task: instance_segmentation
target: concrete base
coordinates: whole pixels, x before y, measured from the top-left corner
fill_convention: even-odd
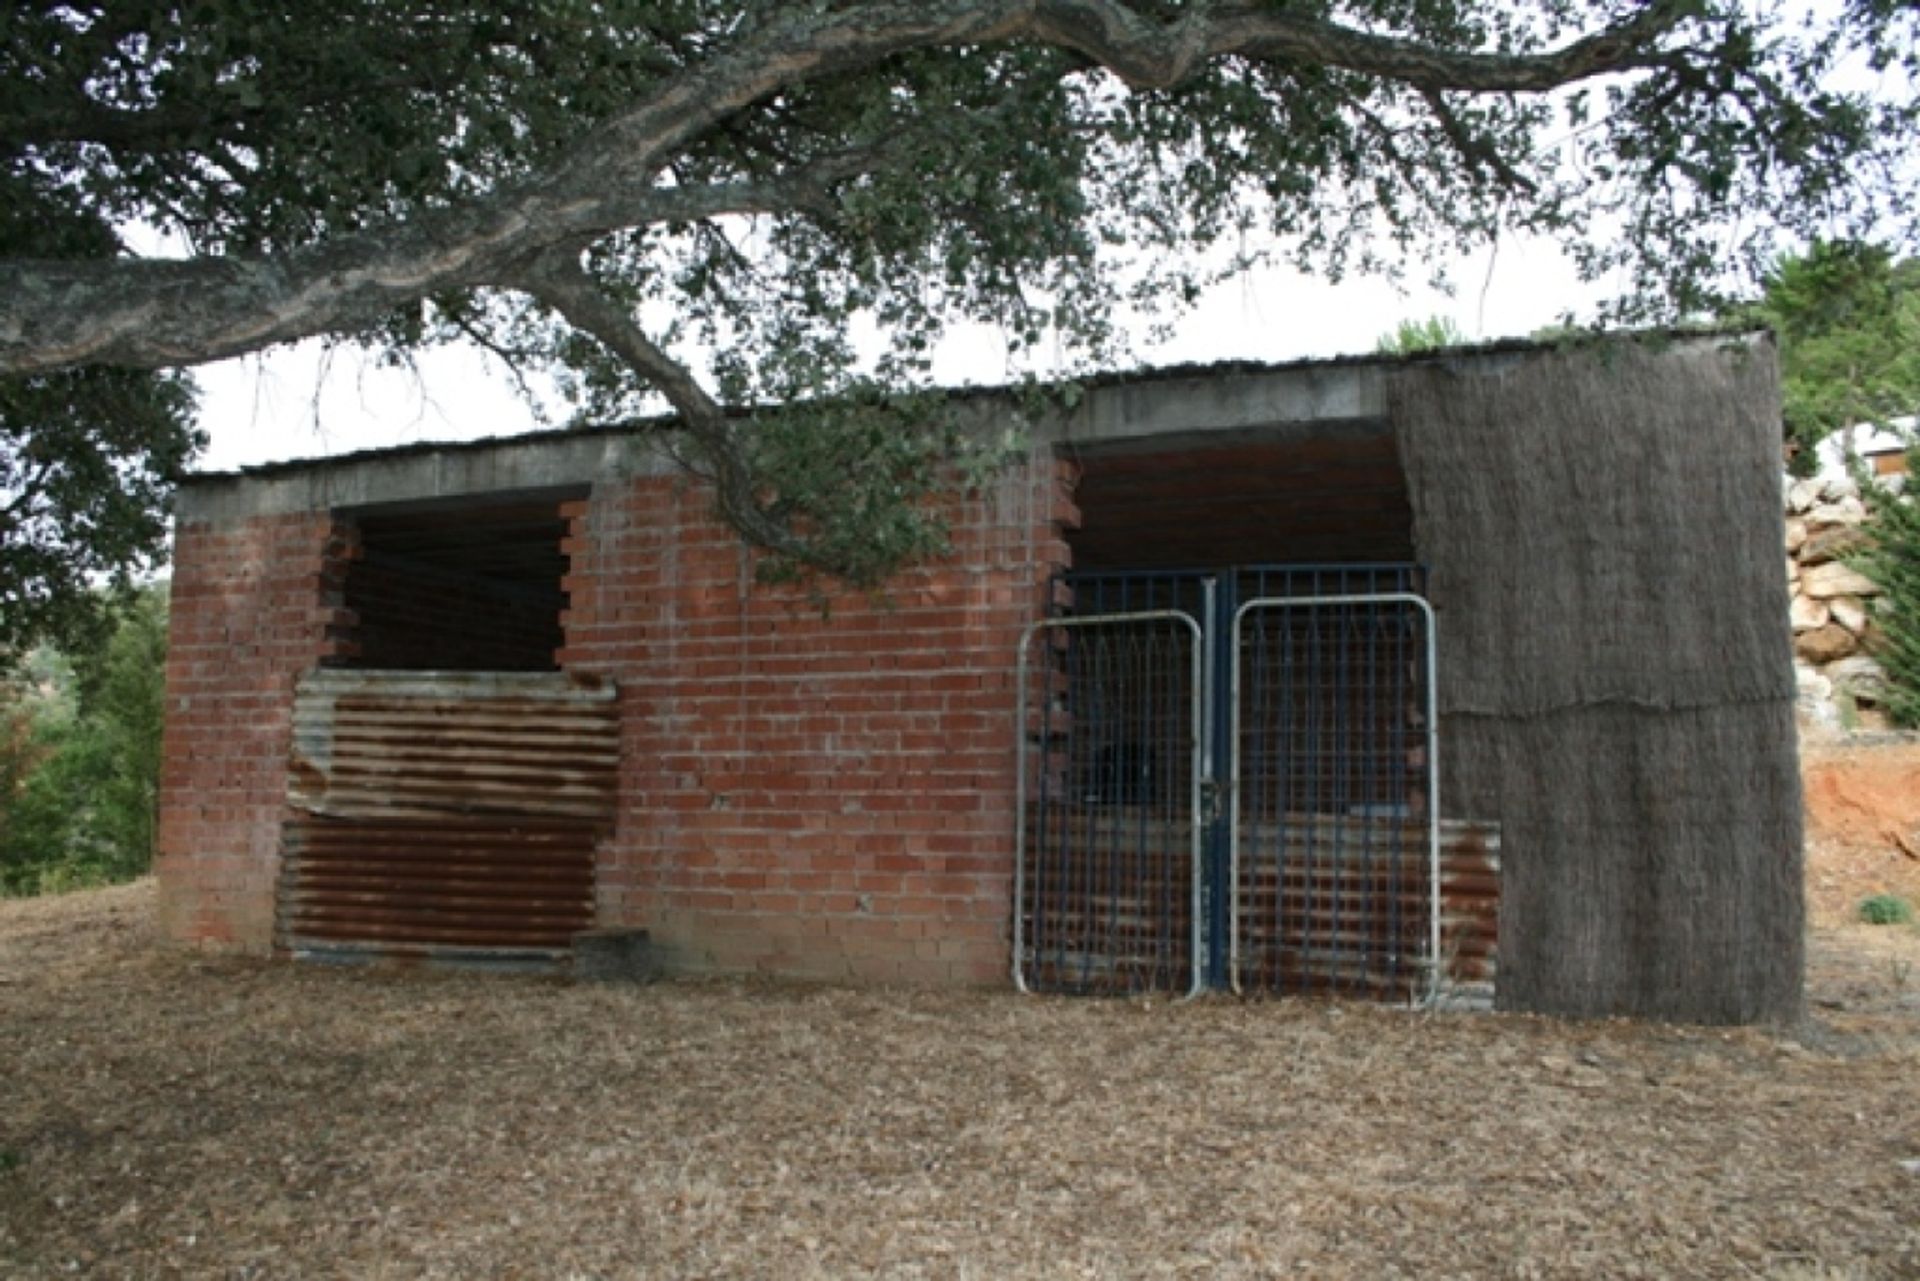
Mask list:
[[[606,929],[580,933],[573,936],[573,973],[576,980],[600,982],[651,982],[660,977],[661,967],[654,953],[648,931],[637,929]]]

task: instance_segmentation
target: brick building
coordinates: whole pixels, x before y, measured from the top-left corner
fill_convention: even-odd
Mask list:
[[[159,863],[165,931],[180,942],[250,951],[531,961],[563,957],[577,931],[640,927],[666,967],[908,982],[1005,983],[1068,991],[1194,990],[1207,985],[1404,997],[1489,993],[1510,1008],[1740,1021],[1789,1015],[1800,999],[1799,827],[1777,484],[1778,416],[1771,347],[1763,339],[1663,339],[1269,367],[1218,367],[1102,380],[1073,409],[1036,417],[1011,397],[969,392],[956,411],[986,431],[1023,417],[1031,454],[952,509],[953,555],[903,576],[885,600],[814,601],[754,582],[750,559],[660,446],[669,425],[419,447],[194,478],[179,496]]]

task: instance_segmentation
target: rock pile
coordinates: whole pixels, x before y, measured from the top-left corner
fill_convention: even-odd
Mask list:
[[[1880,587],[1847,562],[1866,546],[1865,522],[1869,513],[1855,481],[1848,478],[1813,478],[1790,482],[1786,492],[1786,562],[1791,594],[1790,614],[1802,712],[1813,725],[1829,728],[1884,728],[1885,718],[1881,708],[1887,693],[1886,675],[1874,658],[1883,636],[1872,618]]]

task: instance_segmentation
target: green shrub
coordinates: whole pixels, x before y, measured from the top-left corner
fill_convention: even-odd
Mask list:
[[[125,881],[143,874],[150,866],[156,826],[166,633],[165,597],[159,588],[148,588],[115,608],[113,634],[101,648],[66,659],[55,658],[0,690],[0,896],[46,894]]]
[[[1380,336],[1375,347],[1377,355],[1404,356],[1430,351],[1469,345],[1473,341],[1450,317],[1435,315],[1419,320],[1403,320],[1392,330]]]
[[[1859,918],[1869,925],[1898,925],[1911,923],[1914,918],[1914,909],[1904,898],[1888,893],[1880,893],[1863,900],[1859,907]]]
[[[1874,485],[1865,490],[1872,513],[1867,529],[1873,540],[1868,551],[1857,560],[1858,568],[1881,587],[1883,594],[1875,608],[1873,619],[1881,635],[1874,654],[1889,678],[1888,709],[1896,725],[1920,728],[1920,495],[1895,496]],[[1920,489],[1920,448],[1909,453],[1909,486]]]

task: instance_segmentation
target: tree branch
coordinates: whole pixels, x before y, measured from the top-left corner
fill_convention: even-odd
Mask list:
[[[1499,153],[1498,149],[1481,138],[1476,138],[1463,120],[1454,112],[1437,89],[1422,89],[1422,96],[1451,146],[1470,170],[1487,172],[1510,190],[1516,190],[1536,196],[1539,188],[1531,179],[1520,173]]]
[[[41,497],[46,481],[54,469],[54,462],[42,462],[30,476],[23,478],[15,495],[4,507],[0,507],[0,516],[5,518],[9,526],[19,524],[22,512],[30,512],[34,503]]]
[[[114,260],[0,263],[0,374],[98,363],[152,368],[205,362],[320,333],[352,329],[428,292],[504,285],[530,257],[625,228],[744,212],[820,211],[833,180],[860,170],[830,163],[781,180],[683,190],[656,185],[666,163],[714,126],[782,90],[829,76],[857,72],[907,50],[1029,40],[1070,49],[1140,86],[1176,85],[1208,60],[1228,55],[1319,65],[1400,81],[1424,91],[1540,91],[1610,71],[1647,65],[1653,41],[1686,16],[1689,0],[1657,0],[1626,23],[1552,50],[1526,55],[1453,51],[1304,18],[1272,3],[1204,4],[1167,25],[1118,0],[868,0],[836,8],[801,7],[703,65],[689,69],[585,136],[549,165],[485,197],[273,259],[215,258],[169,262]]]
[[[279,342],[356,327],[429,293],[508,284],[516,262],[555,243],[578,243],[634,226],[697,222],[727,215],[804,211],[823,217],[835,211],[833,187],[871,169],[890,153],[886,148],[862,148],[827,157],[798,172],[764,180],[693,187],[651,187],[639,192],[607,186],[560,204],[556,194],[518,191],[387,229],[338,239],[279,259],[208,258],[192,260],[0,261],[0,374],[26,373],[93,363],[148,367],[187,365],[249,353]]]
[[[747,454],[727,409],[711,396],[692,373],[647,337],[625,307],[607,293],[579,264],[578,252],[557,249],[538,256],[516,273],[515,284],[554,310],[576,328],[592,336],[666,397],[709,465],[706,476],[713,484],[722,515],[747,541],[761,549],[808,561],[806,542],[760,503]]]
[[[530,406],[537,406],[538,396],[521,364],[531,359],[533,353],[506,345],[487,332],[472,318],[464,314],[441,311],[441,316],[462,336],[499,360],[522,398]]]
[[[1269,3],[1201,5],[1168,28],[1117,0],[1038,0],[1032,33],[1040,39],[1077,50],[1138,87],[1166,88],[1181,82],[1204,60],[1231,54],[1267,60],[1318,65],[1398,81],[1420,89],[1483,92],[1539,92],[1602,73],[1638,66],[1637,58],[1653,39],[1676,26],[1692,7],[1688,0],[1657,0],[1629,21],[1553,50],[1525,55],[1476,53],[1442,49],[1420,42],[1362,32],[1339,24],[1291,14]]]

